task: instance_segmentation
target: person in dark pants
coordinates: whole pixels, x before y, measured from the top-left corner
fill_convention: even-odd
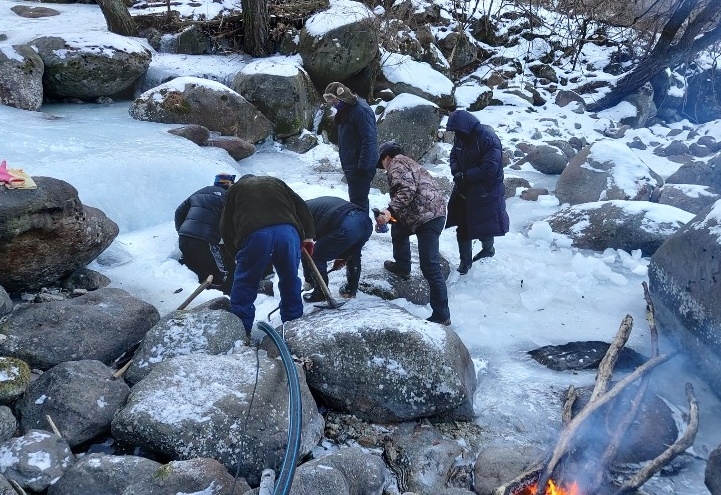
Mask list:
[[[339,82],[332,82],[326,88],[323,95],[325,100],[333,105],[336,110],[334,120],[338,127],[338,145],[340,161],[348,186],[349,201],[363,208],[367,216],[369,212],[369,201],[368,197],[371,183],[376,173],[377,151],[377,135],[375,114],[365,100],[352,93],[349,88]]]
[[[449,116],[446,129],[455,133],[453,147],[450,154],[450,167],[453,175],[454,185],[449,202],[447,227],[458,226],[456,233],[460,258],[460,264],[457,271],[464,275],[470,270],[472,263],[480,259],[495,256],[494,237],[505,235],[509,230],[509,218],[506,210],[503,166],[501,142],[491,127],[481,124],[477,118],[465,110],[456,110]],[[472,244],[474,238],[481,241],[482,249],[472,258]]]
[[[324,196],[306,201],[314,220],[316,234],[314,250],[312,258],[324,282],[328,284],[327,268],[330,261],[335,260],[333,269],[338,269],[345,265],[346,269],[346,282],[340,289],[340,297],[349,298],[356,297],[361,273],[361,250],[371,235],[373,228],[372,221],[359,206],[341,198],[329,196]],[[305,301],[310,302],[321,301],[325,299],[323,292],[316,284],[313,292],[303,295]],[[308,267],[304,266],[304,274],[306,281],[314,281]]]
[[[209,275],[213,275],[213,282],[210,287],[222,290],[229,293],[233,278],[227,275],[234,265],[233,257],[226,252],[221,244],[220,221],[227,189],[234,183],[235,175],[223,173],[216,175],[214,185],[205,187],[195,192],[177,207],[174,217],[175,228],[179,236],[179,247],[182,254],[181,262],[197,275],[199,282],[204,282]]]
[[[376,217],[376,223],[381,226],[391,221],[391,235],[394,261],[384,261],[384,268],[404,279],[410,279],[411,265],[410,236],[415,234],[418,242],[418,250],[421,272],[429,284],[432,315],[426,320],[447,326],[451,323],[446,284],[441,271],[439,248],[439,239],[445,223],[446,205],[443,195],[436,182],[424,168],[410,158],[404,155],[401,147],[391,140],[380,145],[378,167],[386,169],[390,192],[391,200],[387,208]]]
[[[278,286],[280,294],[280,315],[283,322],[299,318],[303,313],[303,302],[301,296],[301,281],[297,274],[301,257],[301,244],[312,256],[314,244],[315,230],[312,216],[306,203],[283,181],[274,177],[245,175],[228,190],[220,225],[221,234],[229,249],[234,252],[236,265],[230,299],[232,312],[240,318],[248,335],[253,326],[258,285],[268,264],[272,262],[279,279]]]

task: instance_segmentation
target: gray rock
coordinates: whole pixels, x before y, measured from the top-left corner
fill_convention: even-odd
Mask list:
[[[544,188],[530,188],[522,191],[520,197],[522,199],[528,201],[537,201],[540,195],[549,195],[549,191]]]
[[[359,2],[352,2],[329,8],[313,15],[306,21],[300,35],[299,53],[303,61],[303,66],[317,87],[324,89],[330,82],[343,81],[357,74],[369,65],[378,53],[378,29],[374,26],[375,16],[369,9]],[[336,28],[327,29],[325,23],[331,21]],[[343,19],[348,22],[339,26],[338,19]],[[314,27],[321,26],[319,30]]]
[[[43,103],[43,86],[42,81],[44,69],[43,61],[33,49],[26,45],[4,46],[0,53],[0,104],[14,107],[25,110],[38,110]]]
[[[540,145],[534,147],[525,159],[539,172],[550,175],[560,175],[568,164],[568,157],[557,147],[545,145]]]
[[[285,339],[293,354],[309,358],[313,364],[307,372],[307,380],[316,397],[335,410],[352,413],[362,419],[378,423],[407,421],[418,418],[433,416],[467,419],[473,417],[473,395],[476,385],[475,369],[465,346],[453,330],[414,317],[401,308],[387,302],[361,303],[354,299],[335,311],[316,312],[285,324]]]
[[[16,400],[25,391],[31,380],[31,370],[27,363],[19,359],[12,357],[0,357],[0,375],[2,378],[0,381],[0,404],[10,404]]]
[[[14,305],[13,301],[5,290],[1,285],[0,287],[0,318],[4,317],[4,316],[9,314],[13,311]]]
[[[536,77],[545,79],[549,81],[554,83],[558,83],[558,78],[556,72],[553,67],[547,64],[540,63],[538,64],[533,64],[528,66],[528,68]]]
[[[34,7],[22,5],[16,5],[10,8],[15,14],[21,17],[30,18],[35,18],[50,17],[55,16],[61,14],[56,10],[51,8],[45,7]]]
[[[101,46],[89,44],[80,34],[71,34],[60,36],[39,37],[29,43],[38,53],[44,64],[43,84],[46,95],[58,98],[76,98],[88,100],[103,96],[111,96],[132,87],[147,70],[152,59],[150,51],[139,43],[123,36],[108,32],[103,35]]]
[[[221,148],[226,150],[233,160],[238,161],[251,156],[256,153],[256,148],[253,144],[238,137],[232,136],[212,136],[204,142],[204,146],[216,147]]]
[[[553,232],[565,235],[571,238],[575,247],[602,251],[608,248],[620,249],[630,252],[639,248],[645,256],[650,256],[673,234],[694,217],[691,213],[670,206],[641,202],[614,200],[611,201],[588,203],[563,208],[545,219],[550,225]]]
[[[721,191],[721,152],[706,162],[695,162],[682,165],[677,171],[667,178],[666,182],[676,184],[694,184],[712,187],[716,191]]]
[[[721,245],[718,232],[721,228],[721,199],[701,212],[665,242],[652,257],[649,267],[649,289],[653,298],[659,330],[680,346],[697,368],[715,394],[721,394],[721,307],[718,303],[721,298],[721,285],[718,279],[718,261],[721,257]]]
[[[214,355],[228,353],[237,345],[241,345],[245,338],[245,330],[239,318],[232,313],[222,310],[194,310],[191,311],[182,310],[169,313],[147,332],[140,346],[134,354],[132,363],[124,377],[131,384],[137,383],[162,362],[180,355],[193,354],[207,354]]]
[[[142,93],[131,105],[128,111],[132,117],[139,120],[175,124],[196,124],[229,136],[236,136],[251,143],[262,141],[271,134],[272,124],[262,113],[238,93],[217,82],[195,77],[179,77]]]
[[[634,93],[624,98],[624,101],[631,103],[636,109],[636,115],[623,118],[618,122],[622,125],[628,125],[634,128],[639,128],[645,126],[647,120],[656,113],[656,107],[653,100],[654,92],[652,85],[647,83]]]
[[[692,184],[678,184],[666,183],[655,191],[651,201],[676,207],[694,214],[697,214],[721,198],[721,195],[709,187]]]
[[[279,360],[269,359],[263,350],[258,356],[260,368],[256,385],[256,353],[244,347],[238,354],[217,356],[196,354],[180,356],[161,363],[133,388],[126,404],[116,415],[111,426],[113,437],[121,441],[147,448],[173,459],[191,459],[195,457],[211,457],[222,463],[233,474],[240,464],[240,475],[256,486],[268,458],[280,459],[286,447],[288,422],[288,395],[284,368]],[[321,438],[324,422],[318,411],[304,378],[304,373],[299,370],[302,405],[302,437],[300,457],[308,454]],[[250,411],[251,395],[254,399]]]
[[[505,199],[511,198],[516,196],[518,188],[522,188],[526,189],[531,188],[531,184],[526,179],[519,177],[510,176],[506,175],[504,179]]]
[[[303,129],[313,129],[313,120],[321,103],[321,99],[308,74],[300,65],[285,57],[272,57],[257,60],[246,65],[235,77],[232,88],[262,112],[273,124],[273,133],[276,138],[283,138],[300,133]]]
[[[330,454],[303,464],[296,470],[290,495],[382,495],[389,474],[385,464],[379,456],[365,453],[359,448],[343,448]]]
[[[60,478],[66,469],[74,463],[75,459],[66,441],[54,434],[41,430],[31,430],[24,435],[0,444],[0,471],[8,480],[17,482],[21,488],[41,492],[48,488],[55,480]],[[42,458],[42,462],[37,461]]]
[[[15,311],[9,320],[0,324],[0,332],[4,337],[0,343],[0,353],[6,356],[13,356],[22,359],[35,368],[48,369],[62,362],[93,359],[109,364],[116,358],[139,342],[145,334],[159,319],[159,313],[153,306],[132,296],[122,289],[104,288],[73,299],[26,306]]]
[[[301,133],[303,134],[291,136],[285,139],[283,143],[287,149],[296,153],[303,154],[309,151],[318,145],[319,141],[316,135],[308,133]]]
[[[420,97],[408,94],[401,94],[392,100],[378,119],[377,127],[378,143],[394,140],[402,146],[405,155],[410,157],[417,161],[430,149],[437,139],[437,132],[441,119],[440,109],[433,103]]]
[[[624,200],[645,201],[649,199],[654,188],[663,184],[662,179],[632,152],[625,144],[610,140],[601,140],[579,151],[569,162],[557,181],[555,193],[561,203],[576,204],[617,199]]]
[[[563,89],[558,91],[555,98],[555,104],[560,107],[564,107],[570,103],[575,102],[579,104],[583,108],[585,108],[585,102],[582,96],[572,91]]]
[[[0,284],[9,292],[38,289],[52,283],[91,262],[111,244],[119,232],[118,226],[100,210],[83,205],[79,200],[77,190],[67,182],[47,177],[33,177],[38,189],[24,191],[20,194],[16,191],[0,187]],[[18,259],[28,259],[23,263],[11,262]],[[33,253],[32,259],[28,258],[28,253]]]
[[[86,360],[62,363],[45,372],[30,385],[15,407],[19,413],[21,431],[27,432],[33,429],[46,429],[50,427],[46,418],[49,415],[69,445],[74,447],[107,431],[114,415],[125,402],[130,390],[125,381],[113,379],[113,370],[98,361]]]
[[[155,461],[141,457],[129,455],[118,456],[94,453],[84,456],[67,470],[57,482],[49,487],[47,495],[80,495],[84,494],[101,495],[120,495],[129,486],[151,477],[162,465]]]
[[[78,289],[83,289],[87,291],[91,291],[106,287],[112,282],[107,276],[93,270],[84,267],[77,270],[67,277],[61,280],[60,284],[63,289],[72,292]]]
[[[502,445],[490,445],[481,450],[476,460],[474,468],[474,490],[479,495],[491,495],[496,488],[520,475],[525,472],[542,459],[544,451],[538,447],[527,445],[515,445],[506,444]]]
[[[0,442],[5,442],[15,435],[18,426],[17,421],[10,408],[6,406],[0,406]],[[2,491],[0,489],[0,495],[2,495]]]
[[[120,495],[158,495],[181,494],[225,495],[241,495],[249,490],[250,486],[241,477],[234,483],[234,477],[216,460],[208,458],[196,458],[184,461],[173,461],[159,468],[146,479],[133,483],[122,491]]]
[[[171,129],[167,132],[187,139],[198,145],[204,145],[210,136],[210,132],[208,128],[201,125],[192,124],[177,128]]]
[[[721,445],[711,452],[708,459],[705,474],[705,484],[712,495],[721,495]]]

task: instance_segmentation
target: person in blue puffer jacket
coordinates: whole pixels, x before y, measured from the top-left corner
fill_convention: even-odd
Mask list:
[[[470,270],[472,263],[481,259],[491,257],[495,254],[494,237],[505,235],[509,230],[509,218],[506,210],[503,166],[502,161],[502,146],[498,137],[490,126],[484,125],[472,114],[464,110],[455,110],[449,117],[445,130],[455,132],[453,147],[450,154],[450,166],[453,177],[454,185],[448,205],[448,215],[445,228],[458,226],[456,233],[460,257],[459,273],[465,274]],[[472,257],[472,239],[480,239],[483,249]]]
[[[375,115],[366,101],[351,92],[349,88],[339,82],[331,82],[324,91],[324,99],[336,109],[334,120],[338,127],[338,147],[341,166],[348,185],[349,200],[363,209],[367,215],[369,211],[369,201],[368,197],[371,183],[376,173],[376,164],[378,159],[377,148],[377,135]]]
[[[177,207],[174,217],[175,228],[179,236],[179,247],[182,254],[181,262],[197,275],[199,282],[203,282],[209,275],[213,275],[213,282],[211,287],[229,293],[233,278],[228,276],[228,272],[233,270],[234,262],[231,254],[223,251],[221,244],[220,221],[223,209],[226,190],[234,183],[235,175],[222,173],[215,176],[214,185],[204,187],[193,193]]]

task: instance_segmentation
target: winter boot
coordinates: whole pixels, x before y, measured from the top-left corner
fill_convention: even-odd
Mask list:
[[[459,266],[456,270],[461,274],[467,274],[471,267],[473,262],[472,257],[472,240],[462,240],[458,239],[458,245],[460,258],[460,262]]]
[[[358,267],[355,263],[349,262],[346,267],[346,272],[347,282],[340,287],[339,292],[340,296],[344,298],[356,298],[361,271],[360,265]]]
[[[479,260],[483,258],[489,258],[495,255],[494,243],[494,239],[492,237],[488,239],[481,239],[482,246],[482,250],[475,255],[472,260],[474,262]]]
[[[411,275],[410,271],[407,272],[398,267],[397,262],[390,260],[386,260],[384,263],[384,268],[388,271],[396,275],[404,280],[410,280]]]

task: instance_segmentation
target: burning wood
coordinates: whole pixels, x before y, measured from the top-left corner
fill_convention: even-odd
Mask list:
[[[545,460],[507,484],[495,489],[493,495],[592,495],[604,488],[604,494],[611,483],[608,479],[609,468],[617,453],[622,439],[635,418],[646,393],[650,371],[672,356],[658,354],[658,339],[653,304],[645,281],[643,286],[647,309],[646,317],[650,327],[652,356],[649,360],[608,390],[614,367],[621,349],[625,346],[633,326],[633,318],[628,314],[623,320],[617,334],[600,364],[593,391],[589,401],[573,418],[571,409],[579,394],[575,388],[569,387],[562,415],[563,427],[553,448]],[[577,444],[579,431],[594,413],[617,397],[630,385],[640,379],[641,380],[625,416],[615,426],[614,431],[609,432],[605,444],[601,445],[603,452],[595,462],[594,473],[580,485],[581,481],[572,479],[560,468],[562,460],[567,458]],[[686,384],[686,393],[689,404],[688,424],[685,432],[679,439],[655,459],[651,461],[619,488],[615,487],[616,495],[626,495],[639,488],[672,459],[692,445],[698,428],[698,404],[691,384]]]

